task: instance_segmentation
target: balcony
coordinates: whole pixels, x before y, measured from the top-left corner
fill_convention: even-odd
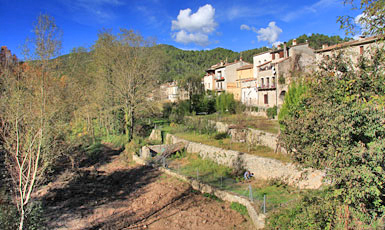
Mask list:
[[[266,85],[258,86],[258,90],[261,91],[274,90],[276,89],[276,85],[274,84],[269,84],[271,85]]]
[[[266,66],[262,67],[259,68],[259,71],[265,71],[270,70],[274,67],[271,65],[270,66]]]
[[[222,81],[226,79],[222,76],[215,76],[215,80],[218,81]]]

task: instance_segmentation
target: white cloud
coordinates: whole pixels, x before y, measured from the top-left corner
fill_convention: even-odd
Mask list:
[[[251,29],[250,26],[243,24],[240,26],[241,31],[242,30],[250,30]]]
[[[365,17],[364,16],[364,13],[360,13],[362,14],[357,15],[354,20],[354,21],[357,25],[361,25],[361,21],[360,23],[361,18]]]
[[[278,38],[281,33],[283,32],[281,28],[278,27],[274,21],[273,21],[268,24],[268,27],[264,28],[260,28],[259,30],[252,26],[249,26],[245,24],[242,24],[240,27],[241,30],[250,30],[258,34],[257,39],[258,37],[258,41],[267,41],[271,44],[272,44],[277,41]]]
[[[173,34],[173,37],[176,42],[185,44],[194,43],[202,46],[206,46],[210,43],[207,35],[203,33],[190,33],[183,30],[180,31]]]
[[[275,41],[277,42],[273,42],[272,45],[274,47],[279,47],[277,46],[284,43],[280,41]]]
[[[215,10],[210,4],[206,4],[198,9],[198,11],[194,13],[188,8],[184,10],[180,10],[177,20],[172,20],[171,31],[177,31],[173,33],[172,36],[176,42],[185,43],[183,44],[194,43],[203,46],[210,44],[208,35],[214,32],[217,26],[217,24],[214,18],[215,14]]]
[[[258,34],[257,39],[258,37],[258,41],[267,41],[272,44],[273,43],[278,40],[279,35],[283,32],[281,28],[278,27],[274,21],[270,22],[267,28],[262,28],[257,31]]]

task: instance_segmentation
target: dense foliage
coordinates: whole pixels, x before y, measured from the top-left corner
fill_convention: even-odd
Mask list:
[[[385,33],[385,1],[381,0],[361,0],[357,1],[349,0],[344,0],[344,5],[351,5],[353,10],[359,10],[361,14],[355,17],[347,15],[338,17],[337,21],[340,23],[340,28],[345,30],[346,34],[359,34],[361,33],[365,35],[380,35]]]
[[[330,46],[331,45],[337,44],[351,40],[351,38],[346,38],[348,37],[342,38],[338,35],[334,36],[330,36],[322,34],[314,33],[313,33],[309,36],[305,34],[304,34],[296,38],[297,44],[308,42],[310,47],[316,50],[322,48],[322,45],[326,44]],[[292,45],[292,43],[293,39],[292,39],[288,41],[288,46]]]
[[[315,74],[309,83],[309,89],[303,94],[304,88],[297,86],[290,88],[298,91],[289,93],[293,97],[287,97],[285,103],[290,103],[290,107],[285,110],[285,116],[281,115],[280,123],[283,127],[281,135],[281,140],[286,148],[292,155],[294,160],[304,165],[326,170],[330,187],[326,194],[321,200],[318,214],[313,216],[308,213],[301,223],[310,222],[316,218],[325,222],[331,228],[339,228],[343,226],[351,228],[357,227],[362,228],[376,225],[385,212],[385,187],[384,183],[385,179],[385,119],[384,115],[385,103],[385,75],[384,71],[385,53],[383,49],[376,48],[365,56],[361,56],[356,65],[344,52],[335,55],[321,64],[321,71]],[[302,226],[293,222],[289,222],[294,226]]]

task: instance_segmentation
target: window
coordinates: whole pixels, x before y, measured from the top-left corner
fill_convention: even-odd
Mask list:
[[[270,85],[270,83],[269,78],[266,78],[266,86],[269,87]]]
[[[272,77],[272,86],[275,87],[275,77]]]
[[[362,55],[364,52],[364,46],[360,46],[360,54]]]
[[[285,52],[281,51],[279,53],[279,58],[283,58],[284,57],[284,53]]]
[[[264,86],[264,80],[265,79],[261,78],[261,84],[263,88]]]
[[[268,95],[266,93],[264,96],[264,104],[268,104]]]
[[[273,52],[272,56],[272,60],[275,60],[275,54]]]

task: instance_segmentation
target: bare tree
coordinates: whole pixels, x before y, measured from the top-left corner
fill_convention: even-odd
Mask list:
[[[20,218],[19,229],[22,230],[26,213],[26,206],[30,203],[32,193],[37,184],[41,181],[45,170],[49,165],[52,155],[51,151],[55,144],[55,134],[53,126],[57,117],[56,104],[58,103],[56,91],[58,87],[58,78],[53,78],[50,69],[50,59],[56,56],[60,47],[60,33],[55,23],[53,18],[47,15],[40,15],[37,20],[34,27],[34,39],[25,46],[26,54],[26,63],[17,65],[20,71],[10,72],[5,80],[5,92],[0,103],[0,109],[3,121],[3,126],[1,134],[6,155],[6,164],[13,183],[14,199],[20,214]]]
[[[154,42],[148,39],[144,39],[140,34],[136,33],[131,30],[121,29],[120,33],[116,36],[112,35],[109,31],[105,31],[99,34],[99,38],[94,46],[95,52],[95,60],[98,64],[102,87],[107,96],[103,99],[109,98],[108,106],[108,110],[122,110],[124,114],[124,128],[129,142],[133,137],[135,123],[137,110],[145,103],[157,81],[155,78],[159,74],[160,64],[162,60],[161,55],[154,46]]]

